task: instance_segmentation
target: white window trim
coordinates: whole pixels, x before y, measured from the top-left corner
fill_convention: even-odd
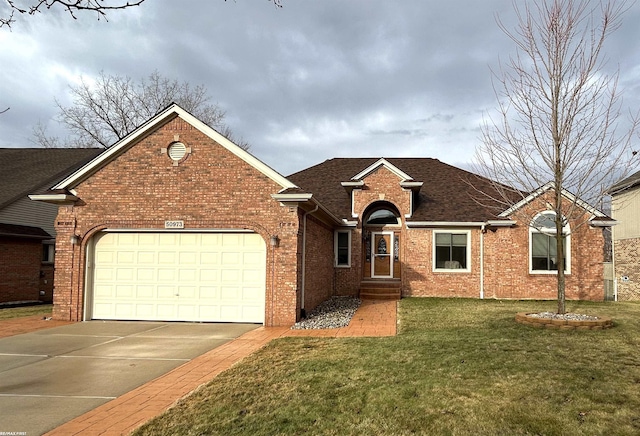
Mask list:
[[[339,268],[351,268],[352,248],[352,230],[334,230],[334,267]],[[348,233],[348,264],[338,264],[338,237],[339,233]]]
[[[471,249],[472,245],[471,240],[471,230],[463,230],[453,228],[449,229],[433,230],[432,233],[432,271],[435,273],[471,273]],[[454,269],[436,268],[436,235],[441,233],[448,234],[467,234],[467,249],[466,253],[467,257],[467,267],[463,269]]]
[[[536,227],[529,226],[529,246],[528,253],[529,273],[535,275],[557,275],[558,271],[556,270],[533,270],[532,251],[532,235],[542,233],[551,236],[555,236],[556,234],[555,228],[545,232],[546,228],[541,230],[534,228]],[[571,275],[571,234],[568,222],[562,232],[566,234],[565,243],[566,263],[565,268],[565,275]],[[550,211],[546,211],[537,214],[531,222],[535,222],[541,215],[554,215],[555,220],[555,212]]]

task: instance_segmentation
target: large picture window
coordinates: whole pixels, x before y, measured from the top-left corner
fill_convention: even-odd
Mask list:
[[[557,271],[559,258],[557,251],[557,246],[555,222],[555,213],[551,212],[543,212],[534,218],[530,227],[530,272],[535,273],[554,273]],[[570,251],[570,235],[568,223],[563,227],[563,233],[565,237],[564,251],[563,255],[565,266],[565,273],[570,273],[570,256],[566,256]]]
[[[447,271],[466,272],[470,271],[470,231],[451,232],[441,231],[434,231],[434,270],[439,271]]]
[[[334,235],[334,246],[335,262],[335,266],[340,267],[350,267],[351,253],[351,231],[336,231]]]

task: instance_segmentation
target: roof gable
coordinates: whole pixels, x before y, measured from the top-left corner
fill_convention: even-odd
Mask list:
[[[505,218],[511,215],[518,210],[531,202],[540,196],[553,189],[553,182],[549,182],[547,183],[531,193],[508,209],[502,212],[499,216]],[[599,211],[584,201],[578,198],[568,191],[563,188],[562,193],[563,197],[576,204],[593,215],[598,218],[608,218],[607,215]]]
[[[147,134],[173,118],[179,117],[244,161],[281,186],[283,190],[295,188],[295,184],[288,180],[270,167],[222,135],[214,129],[204,123],[174,103],[155,116],[98,156],[54,186],[52,190],[71,189],[103,167],[135,144]]]
[[[352,181],[359,181],[365,178],[372,173],[381,167],[385,168],[397,176],[403,181],[413,180],[413,178],[400,169],[383,158],[381,158],[351,178]]]

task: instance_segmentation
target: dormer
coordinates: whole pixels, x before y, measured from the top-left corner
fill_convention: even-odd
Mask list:
[[[415,200],[424,182],[416,181],[409,175],[382,157],[377,161],[354,176],[348,181],[340,182],[351,198],[351,213],[353,218],[357,218],[367,206],[376,201],[388,201],[394,203],[403,214],[405,218],[410,218],[414,212]]]

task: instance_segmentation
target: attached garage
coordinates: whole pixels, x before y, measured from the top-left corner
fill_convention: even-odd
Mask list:
[[[264,323],[265,317],[266,273],[266,245],[262,237],[255,233],[228,232],[190,233],[166,232],[162,233],[144,232],[109,231],[98,234],[94,239],[88,269],[87,319]]]

